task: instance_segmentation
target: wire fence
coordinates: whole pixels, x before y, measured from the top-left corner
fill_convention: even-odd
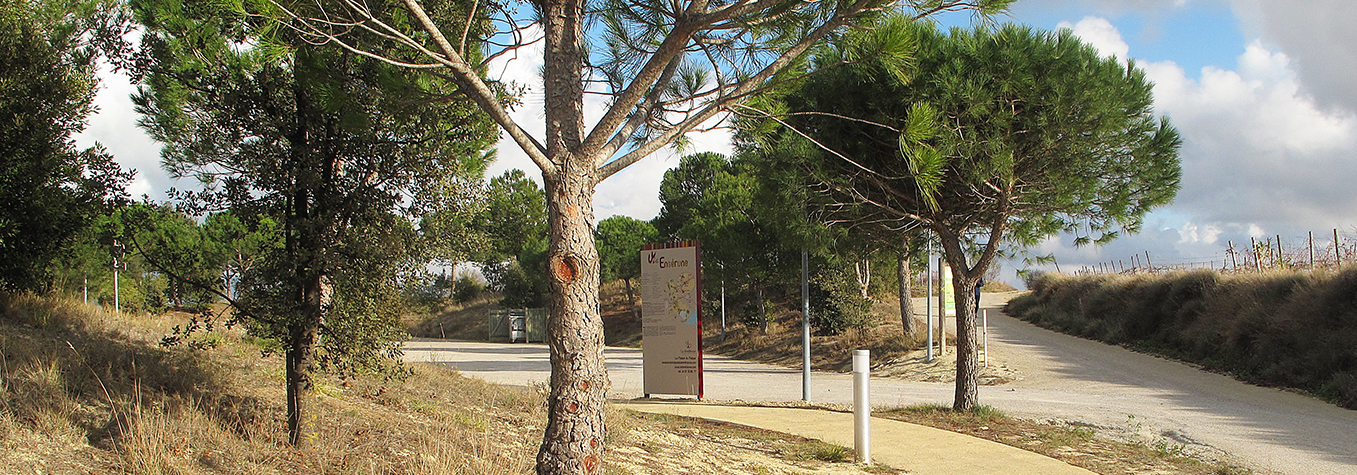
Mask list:
[[[1318,235],[1310,231],[1306,236],[1284,240],[1280,234],[1261,238],[1251,237],[1249,243],[1226,241],[1223,257],[1209,260],[1191,260],[1183,262],[1155,262],[1149,251],[1119,259],[1080,266],[1072,271],[1076,275],[1161,273],[1206,269],[1226,273],[1260,273],[1281,270],[1303,271],[1332,270],[1357,262],[1357,235],[1350,233],[1340,233],[1338,229]],[[1058,262],[1055,267],[1060,271]]]

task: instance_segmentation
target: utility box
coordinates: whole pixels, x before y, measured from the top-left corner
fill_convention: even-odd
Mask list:
[[[505,309],[491,310],[488,315],[488,341],[504,343],[531,342],[546,342],[546,310],[542,308],[518,308],[516,309]]]

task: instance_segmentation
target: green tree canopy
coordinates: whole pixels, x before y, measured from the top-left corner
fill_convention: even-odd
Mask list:
[[[71,136],[84,129],[86,117],[95,110],[92,103],[97,84],[96,71],[97,61],[106,54],[118,54],[125,25],[118,3],[99,1],[56,1],[0,0],[0,94],[0,200],[0,289],[38,289],[50,284],[49,264],[60,255],[65,245],[97,216],[108,211],[110,204],[125,197],[123,189],[133,174],[123,171],[100,146],[78,151]]]
[[[682,157],[678,166],[666,172],[660,188],[661,211],[655,221],[660,235],[677,240],[698,240],[702,243],[704,278],[742,287],[753,296],[753,309],[743,318],[748,322],[757,322],[761,331],[766,331],[768,322],[766,293],[774,283],[789,280],[798,261],[795,249],[786,237],[789,222],[783,215],[788,203],[768,198],[776,195],[760,186],[755,173],[737,156],[734,161],[720,154],[707,152]]]
[[[345,375],[388,367],[399,353],[400,284],[422,270],[424,256],[413,224],[420,201],[451,180],[480,181],[484,168],[482,151],[494,139],[489,122],[446,81],[344,51],[316,46],[259,16],[275,8],[312,9],[313,3],[226,3],[203,0],[135,0],[131,5],[146,28],[137,72],[144,85],[136,100],[144,128],[164,144],[163,163],[174,176],[198,176],[204,183],[203,191],[178,194],[185,206],[198,211],[225,210],[267,216],[277,222],[281,246],[265,248],[266,255],[240,278],[234,312],[254,335],[276,343],[285,352],[289,441],[303,447],[314,435],[316,418],[308,413],[314,372],[325,369]],[[464,16],[470,4],[440,3],[441,13]]]
[[[490,180],[486,194],[487,203],[475,226],[488,238],[487,252],[481,257],[481,267],[491,286],[503,294],[502,304],[511,307],[541,307],[546,306],[549,292],[546,264],[547,238],[548,231],[546,197],[542,189],[521,170],[514,169]]]
[[[868,220],[897,229],[927,228],[941,243],[958,297],[958,368],[956,408],[968,409],[976,405],[976,339],[974,334],[973,287],[1006,242],[1025,246],[1062,231],[1099,243],[1139,228],[1145,212],[1172,201],[1179,186],[1178,135],[1167,119],[1154,116],[1150,83],[1136,66],[1101,56],[1067,31],[1043,32],[1020,26],[941,32],[921,23],[893,20],[873,30],[849,36],[820,52],[812,65],[819,72],[769,106],[790,129],[750,122],[747,147],[769,150],[770,169],[792,170],[808,178],[801,182],[820,191],[815,202],[826,219]],[[913,58],[875,58],[862,54],[866,47],[894,36],[918,43]]]
[[[632,280],[639,278],[641,273],[640,250],[643,245],[655,243],[660,240],[660,235],[652,223],[621,215],[607,218],[598,223],[595,241],[597,243],[600,263],[601,282],[607,282],[618,279],[623,279],[629,303],[636,318],[640,319],[639,310],[635,304],[635,294]]]

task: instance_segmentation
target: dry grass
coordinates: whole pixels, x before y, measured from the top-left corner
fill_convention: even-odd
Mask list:
[[[259,348],[238,332],[218,333],[218,345],[212,350],[162,349],[153,344],[183,318],[121,315],[58,299],[22,295],[5,297],[0,339],[4,357],[0,394],[0,437],[5,449],[0,464],[16,473],[65,472],[173,474],[190,473],[429,473],[504,474],[529,472],[542,426],[543,398],[532,391],[494,386],[434,367],[415,366],[416,376],[405,381],[323,379],[315,395],[322,433],[312,449],[301,453],[286,445],[281,360],[260,357]]]
[[[320,436],[309,450],[299,452],[286,444],[282,365],[278,357],[260,358],[260,347],[238,331],[215,332],[211,350],[163,349],[155,344],[187,315],[152,316],[116,314],[60,298],[0,294],[0,474],[65,473],[205,474],[312,473],[518,474],[531,472],[545,422],[544,390],[495,386],[437,366],[413,365],[414,376],[403,381],[321,379],[315,394]],[[604,467],[607,473],[709,473],[717,467],[734,467],[725,473],[749,474],[782,473],[859,474],[880,470],[804,454],[834,454],[836,449],[782,434],[737,427],[708,430],[716,425],[695,421],[671,421],[660,425],[642,416],[609,410],[609,452]]]

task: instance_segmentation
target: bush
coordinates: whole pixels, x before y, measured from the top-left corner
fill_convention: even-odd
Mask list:
[[[466,303],[477,299],[485,292],[486,287],[483,283],[469,275],[463,275],[455,281],[453,298],[456,303]]]
[[[1209,270],[1158,276],[1105,276],[1073,277],[1056,274],[1033,275],[1027,282],[1032,293],[1011,300],[1006,309],[1008,314],[1050,328],[1115,344],[1126,344],[1202,364],[1209,368],[1228,372],[1256,384],[1292,387],[1316,393],[1344,407],[1357,408],[1357,310],[1351,303],[1357,300],[1357,267],[1332,276],[1297,273],[1223,276]]]
[[[867,328],[876,322],[871,312],[871,301],[862,297],[856,282],[845,270],[831,267],[815,276],[809,284],[809,292],[811,310],[810,323],[822,335],[836,335],[849,328]]]

